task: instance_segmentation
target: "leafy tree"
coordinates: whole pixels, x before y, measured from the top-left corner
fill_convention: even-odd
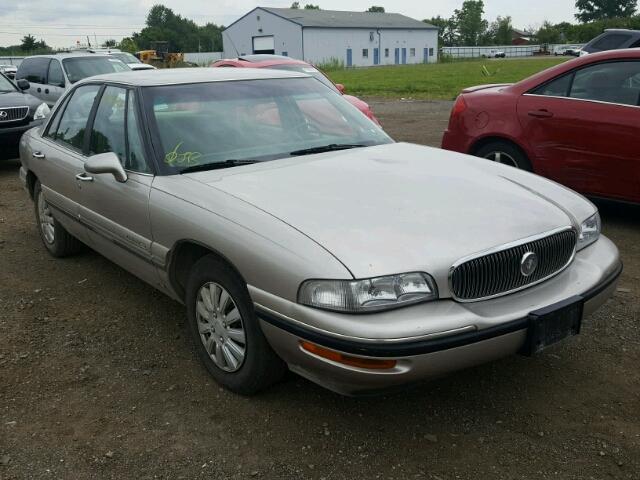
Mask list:
[[[423,20],[423,22],[428,23],[437,27],[438,27],[438,44],[441,46],[455,46],[458,44],[457,31],[457,26],[455,16],[448,19],[442,17],[438,15],[438,16]]]
[[[290,7],[292,9],[300,9],[300,5],[298,1],[296,1],[292,3]]]
[[[117,41],[114,39],[108,39],[103,43],[104,47],[111,48],[113,48],[117,46]]]
[[[29,34],[22,38],[22,42],[20,48],[24,51],[29,52],[35,50],[37,42],[35,37],[33,35]]]
[[[576,0],[575,7],[580,11],[575,16],[580,21],[584,23],[596,20],[631,17],[636,12],[637,0]]]
[[[385,13],[385,8],[381,6],[372,6],[365,12],[381,13]]]
[[[477,45],[488,27],[488,22],[482,18],[484,11],[484,4],[482,0],[465,0],[462,5],[461,9],[455,9],[454,14],[458,34],[462,45]]]
[[[494,23],[495,26],[493,42],[498,45],[507,45],[511,44],[512,38],[512,30],[513,32],[512,20],[510,16],[502,17],[499,15]]]
[[[321,10],[319,6],[320,5],[306,4],[304,7],[304,9],[309,10]]]
[[[135,53],[139,51],[138,47],[133,39],[129,37],[122,39],[119,44],[118,47],[120,50],[131,53]]]
[[[535,36],[538,43],[542,44],[546,44],[561,43],[562,31],[556,26],[552,24],[548,21],[544,21],[542,25],[538,30]]]

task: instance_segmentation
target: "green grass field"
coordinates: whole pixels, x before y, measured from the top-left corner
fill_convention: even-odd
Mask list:
[[[359,96],[397,98],[434,99],[454,99],[463,88],[480,84],[516,82],[545,69],[563,62],[566,58],[546,57],[541,58],[498,60],[478,60],[426,65],[383,66],[385,67],[334,70],[325,72],[334,82],[344,84],[347,93]],[[483,71],[483,65],[489,71],[489,77]]]

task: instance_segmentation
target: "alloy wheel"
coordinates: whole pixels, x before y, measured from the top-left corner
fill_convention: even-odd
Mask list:
[[[246,356],[246,334],[241,314],[234,300],[226,289],[217,283],[210,282],[203,285],[199,290],[196,299],[196,318],[201,341],[207,353],[216,366],[226,372],[234,372],[240,369]]]
[[[486,154],[484,158],[493,161],[514,167],[518,168],[518,165],[516,161],[512,156],[505,152],[499,151],[493,151],[487,154]]]
[[[54,219],[51,213],[50,208],[44,197],[42,193],[38,197],[38,211],[39,217],[40,227],[43,237],[48,244],[53,244],[55,241],[55,234]]]

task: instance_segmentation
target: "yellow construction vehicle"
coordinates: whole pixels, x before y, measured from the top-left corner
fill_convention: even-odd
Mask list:
[[[163,41],[152,42],[153,49],[143,50],[136,53],[136,57],[141,61],[159,68],[173,68],[180,65],[184,62],[184,53],[170,53],[168,50],[168,42]]]

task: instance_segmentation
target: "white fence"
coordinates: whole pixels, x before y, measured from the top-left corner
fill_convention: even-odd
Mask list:
[[[7,56],[4,57],[0,56],[0,65],[12,65],[19,66],[22,61],[25,57]]]
[[[442,47],[441,53],[456,58],[477,58],[494,56],[496,52],[504,52],[506,57],[523,57],[532,56],[542,51],[545,46],[542,45],[503,45],[504,46],[458,47]],[[554,44],[546,46],[545,50],[552,54],[560,52],[565,48],[574,47],[580,47],[580,45],[570,44]]]
[[[185,53],[184,58],[185,62],[193,63],[199,65],[209,65],[210,63],[223,58],[223,52],[196,52],[194,53]]]

